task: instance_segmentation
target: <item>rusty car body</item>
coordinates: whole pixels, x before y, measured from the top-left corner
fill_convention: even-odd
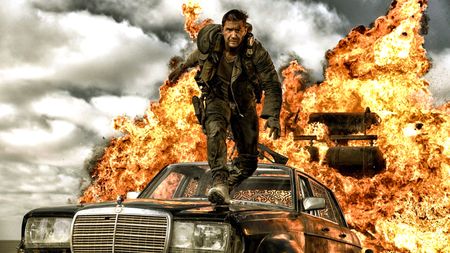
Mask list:
[[[332,191],[310,176],[294,168],[278,164],[260,164],[254,174],[231,192],[232,200],[230,205],[213,205],[207,201],[206,193],[211,186],[211,177],[208,165],[200,162],[172,164],[161,170],[136,199],[129,199],[103,203],[34,209],[24,216],[22,228],[22,238],[18,252],[168,252],[256,252],[260,253],[281,252],[362,252],[362,247],[355,233],[351,231],[347,224],[342,211]]]

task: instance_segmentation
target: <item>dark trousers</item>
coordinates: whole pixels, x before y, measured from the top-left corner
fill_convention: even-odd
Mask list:
[[[244,108],[238,108],[243,117],[240,116],[235,105],[221,99],[207,99],[206,112],[206,119],[205,123],[207,139],[207,147],[208,161],[214,179],[219,173],[221,178],[228,176],[227,159],[227,144],[226,146],[227,131],[229,126],[233,135],[238,153],[238,158],[239,162],[237,167],[243,175],[250,176],[255,170],[257,166],[257,148],[259,128],[258,117],[256,111],[256,105],[254,102],[249,104]]]

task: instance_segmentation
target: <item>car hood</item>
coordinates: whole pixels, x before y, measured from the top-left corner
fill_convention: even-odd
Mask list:
[[[236,214],[260,211],[264,212],[279,211],[286,211],[287,209],[281,207],[268,205],[262,205],[255,203],[249,203],[234,201],[229,205],[214,205],[204,199],[169,200],[142,199],[136,199],[132,200],[127,200],[122,203],[124,208],[152,209],[170,212],[174,217],[184,217],[182,218],[194,217],[199,218],[203,217],[208,218],[223,218],[231,214]],[[95,203],[87,204],[73,205],[54,207],[47,207],[35,209],[27,213],[26,217],[40,216],[53,217],[73,217],[77,211],[99,208],[117,207],[118,203],[113,201],[109,202]]]
[[[173,216],[191,216],[189,215],[198,216],[218,216],[227,215],[231,213],[237,213],[249,211],[286,211],[287,209],[282,207],[252,203],[247,203],[236,201],[232,201],[231,205],[215,205],[204,199],[167,200],[143,199],[135,199],[133,200],[127,200],[122,203],[123,207],[126,208],[154,209],[167,211],[171,212]],[[103,203],[86,205],[83,210],[95,208],[112,207],[118,206],[116,202],[107,202]]]
[[[152,209],[167,210],[173,212],[177,212],[190,209],[195,209],[207,207],[212,207],[213,205],[206,201],[198,201],[184,200],[170,201],[147,199],[136,199],[132,200],[127,200],[120,204],[125,208],[129,208]],[[102,203],[98,203],[85,205],[82,209],[85,210],[95,208],[115,207],[119,204],[116,202],[104,202]]]

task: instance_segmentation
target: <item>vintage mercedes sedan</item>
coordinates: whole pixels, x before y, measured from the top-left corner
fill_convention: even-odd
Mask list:
[[[198,252],[202,253],[225,252],[241,253],[245,252],[272,253],[289,252],[361,252],[362,248],[359,239],[348,227],[341,209],[332,191],[313,178],[291,167],[277,164],[260,164],[254,174],[243,182],[231,192],[232,200],[230,205],[217,206],[208,202],[206,194],[211,186],[210,169],[206,163],[182,163],[170,165],[161,170],[136,199],[105,203],[34,209],[24,216],[22,228],[22,237],[18,252],[103,252]]]

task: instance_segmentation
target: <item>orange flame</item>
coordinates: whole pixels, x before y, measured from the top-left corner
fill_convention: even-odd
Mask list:
[[[167,164],[183,161],[200,161],[206,159],[205,149],[206,145],[204,138],[198,138],[203,134],[200,128],[196,126],[196,119],[190,102],[192,95],[198,95],[198,91],[194,80],[195,70],[182,76],[175,88],[166,83],[160,88],[161,97],[159,103],[152,103],[143,118],[133,121],[126,117],[117,117],[114,122],[114,128],[124,133],[124,136],[113,140],[107,149],[105,154],[94,172],[93,177],[97,179],[84,193],[81,202],[92,202],[110,200],[129,191],[140,191],[157,172]]]
[[[420,33],[421,23],[427,4],[426,0],[396,0],[386,15],[377,19],[372,28],[359,27],[354,29],[332,50],[327,53],[328,66],[323,83],[303,90],[301,75],[306,71],[295,60],[283,72],[283,105],[281,115],[284,134],[278,141],[270,141],[261,121],[260,141],[281,153],[289,156],[289,164],[315,176],[335,192],[344,210],[348,223],[358,234],[364,246],[382,252],[450,252],[450,180],[450,150],[449,126],[450,102],[438,108],[433,107],[427,81],[422,78],[430,67],[423,44],[424,40]],[[191,96],[199,93],[194,80],[194,70],[183,75],[179,82],[173,86],[166,82],[160,89],[161,96],[158,103],[152,103],[143,118],[133,121],[125,117],[118,117],[115,121],[115,128],[125,134],[121,137],[113,140],[93,174],[94,181],[80,200],[84,202],[111,200],[128,191],[140,191],[165,164],[184,161],[200,161],[206,159],[206,146],[205,137],[196,121],[190,101]],[[309,155],[302,142],[293,140],[293,134],[313,134],[321,137],[315,143],[322,157],[327,148],[333,145],[327,138],[327,128],[322,124],[307,125],[308,115],[313,112],[362,112],[368,106],[381,117],[381,123],[368,130],[368,134],[375,134],[379,136],[377,144],[383,153],[387,163],[386,170],[371,178],[358,179],[344,176],[333,169],[318,163],[309,163]],[[186,27],[191,27],[198,15],[198,5],[193,5],[188,13],[196,14]],[[199,30],[185,28],[193,39]]]
[[[185,21],[185,29],[186,31],[192,39],[196,39],[197,35],[201,28],[203,28],[205,25],[213,23],[212,19],[206,19],[199,23],[197,21],[201,12],[201,8],[199,3],[195,1],[191,0],[187,1],[189,2],[183,4],[182,6],[182,10],[183,14],[186,18]]]
[[[374,177],[360,180],[344,176],[329,170],[325,173],[304,166],[306,171],[322,180],[336,192],[346,212],[346,216],[352,227],[359,231],[365,245],[380,250],[420,252],[450,252],[450,200],[448,192],[449,183],[449,121],[448,104],[442,108],[433,108],[431,95],[428,89],[428,82],[422,78],[430,66],[423,44],[424,40],[420,33],[423,13],[427,6],[427,1],[404,1],[394,1],[387,15],[377,19],[373,28],[358,27],[353,30],[326,56],[329,64],[325,75],[326,79],[322,84],[304,92],[303,99],[300,103],[301,113],[339,111],[364,111],[364,107],[369,107],[381,116],[381,125],[370,128],[369,133],[378,134],[379,138],[377,143],[387,160],[387,167],[386,171]]]

